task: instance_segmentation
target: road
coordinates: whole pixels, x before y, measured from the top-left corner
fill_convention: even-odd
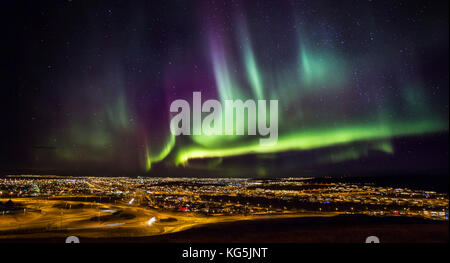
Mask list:
[[[113,204],[105,203],[59,200],[48,200],[29,198],[14,198],[13,202],[22,204],[27,208],[22,212],[6,215],[0,215],[0,238],[35,238],[66,237],[70,235],[93,238],[124,237],[138,237],[160,235],[182,231],[201,225],[246,220],[254,220],[272,218],[299,217],[326,216],[334,216],[339,214],[338,212],[316,213],[291,213],[272,215],[260,215],[204,216],[193,213],[173,212],[160,211],[131,204],[125,202]],[[9,199],[0,199],[1,202],[5,202]]]

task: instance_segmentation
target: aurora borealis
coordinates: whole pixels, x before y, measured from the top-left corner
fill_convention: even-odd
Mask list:
[[[343,162],[368,157],[372,151],[388,155],[396,155],[394,139],[448,133],[448,3],[421,1],[177,1],[154,3],[147,1],[73,1],[22,2],[10,7],[23,14],[24,19],[15,19],[11,34],[18,57],[13,59],[18,78],[5,92],[2,105],[11,113],[5,120],[13,124],[2,133],[4,148],[2,166],[11,169],[18,167],[27,169],[77,171],[89,169],[145,173],[151,171],[155,165],[185,169],[198,159],[210,159],[206,167],[221,167],[224,158],[252,155],[264,157],[289,152],[303,152],[327,149],[326,153],[294,162],[308,162],[317,165]],[[259,136],[202,135],[174,136],[170,133],[170,103],[177,99],[191,100],[194,91],[201,91],[203,100],[279,100],[279,121],[278,144],[268,147],[259,145]],[[265,167],[254,167],[259,171]]]

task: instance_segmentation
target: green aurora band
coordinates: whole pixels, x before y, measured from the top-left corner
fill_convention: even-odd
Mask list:
[[[176,165],[186,165],[190,159],[237,156],[237,155],[281,152],[295,150],[307,150],[336,145],[342,145],[354,142],[368,140],[377,140],[390,138],[400,136],[429,133],[443,130],[449,128],[438,121],[426,121],[417,123],[375,124],[369,125],[349,126],[334,128],[330,128],[314,129],[306,131],[301,131],[286,135],[280,137],[276,145],[269,147],[259,145],[258,141],[235,147],[210,148],[194,146],[181,149],[176,156]],[[375,144],[373,149],[377,149],[387,153],[393,153],[392,146],[388,143],[384,142],[381,144]],[[356,153],[351,157],[356,159],[364,154]],[[340,160],[345,160],[350,158],[343,158]]]

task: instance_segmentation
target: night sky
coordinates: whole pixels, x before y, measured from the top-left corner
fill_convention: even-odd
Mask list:
[[[448,172],[449,82],[449,36],[448,1],[166,1],[62,1],[12,1],[2,8],[2,43],[5,56],[2,67],[7,76],[1,90],[0,168],[5,172],[36,171],[67,172],[71,173],[95,171],[131,173],[151,173],[163,167],[177,169],[178,174],[195,167],[203,171],[226,171],[232,173],[242,169],[259,176],[271,175],[275,170],[303,172],[322,167],[338,167],[343,171],[356,163],[363,171],[366,163],[372,171],[403,169],[407,161],[425,169]],[[249,99],[279,99],[279,141],[274,147],[259,146],[259,136],[172,136],[169,127],[171,101],[182,98],[191,101],[193,91],[202,91],[202,100]]]

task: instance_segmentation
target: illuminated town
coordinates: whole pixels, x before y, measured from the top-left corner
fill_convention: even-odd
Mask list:
[[[415,217],[429,220],[448,221],[448,212],[449,202],[447,194],[432,191],[414,190],[403,188],[381,187],[368,183],[354,183],[329,182],[315,178],[254,179],[230,178],[159,178],[139,177],[135,178],[123,177],[70,177],[26,175],[4,177],[0,179],[0,238],[20,237],[30,235],[34,237],[53,235],[57,236],[68,231],[82,235],[99,237],[138,236],[148,236],[176,232],[200,225],[211,223],[256,219],[260,217],[330,217],[340,215],[355,215],[359,214],[377,217]],[[101,231],[106,229],[115,231]]]

